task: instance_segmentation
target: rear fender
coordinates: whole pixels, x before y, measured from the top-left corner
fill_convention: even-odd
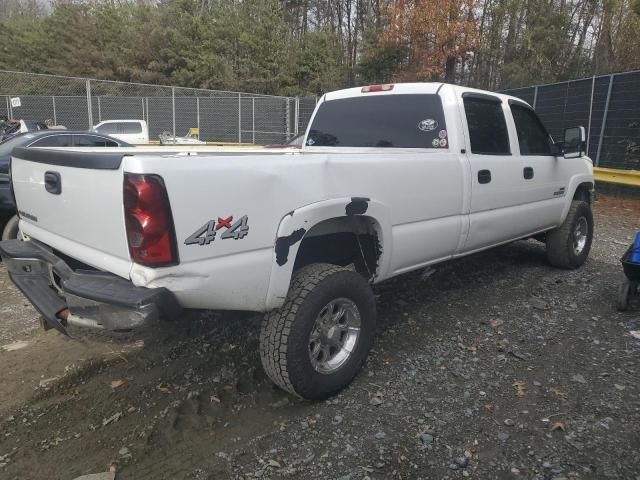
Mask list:
[[[390,267],[391,255],[391,220],[387,207],[381,203],[364,197],[346,197],[319,202],[304,206],[290,212],[281,219],[278,229],[273,254],[273,262],[266,302],[267,310],[279,308],[284,303],[289,287],[296,259],[300,245],[307,233],[316,225],[326,220],[353,215],[360,215],[372,218],[375,220],[381,251],[374,279],[384,278]]]

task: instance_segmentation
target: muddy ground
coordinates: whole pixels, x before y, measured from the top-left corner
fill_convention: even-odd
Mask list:
[[[262,371],[257,351],[259,318],[246,314],[190,312],[178,320],[145,332],[118,335],[72,330],[72,339],[38,329],[37,315],[0,270],[0,479],[71,479],[87,473],[115,471],[117,479],[244,479],[248,478],[373,479],[640,479],[640,342],[628,333],[640,329],[640,306],[624,315],[615,311],[614,302],[622,275],[618,260],[640,225],[640,203],[602,197],[596,204],[597,233],[590,261],[578,271],[554,270],[547,265],[543,246],[535,241],[520,242],[437,267],[434,274],[419,272],[378,285],[379,335],[366,367],[347,390],[329,401],[314,404],[298,400],[273,387]]]

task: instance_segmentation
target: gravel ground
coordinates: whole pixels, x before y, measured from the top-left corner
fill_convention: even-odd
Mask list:
[[[388,479],[640,479],[639,342],[628,333],[640,329],[640,304],[628,313],[617,313],[613,306],[622,274],[618,260],[640,225],[640,203],[603,198],[596,203],[596,238],[589,262],[578,271],[553,270],[546,263],[543,245],[533,241],[516,243],[384,283],[376,288],[380,313],[378,339],[366,367],[349,388],[331,400],[315,404],[298,400],[273,387],[262,371],[257,353],[259,317],[245,314],[188,312],[179,320],[145,332],[117,335],[71,330],[72,338],[37,330],[37,316],[0,269],[0,362],[0,477],[8,479],[72,479],[83,474],[113,471],[118,479],[223,479],[227,478]]]

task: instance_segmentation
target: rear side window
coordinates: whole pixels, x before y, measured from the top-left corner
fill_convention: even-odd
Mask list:
[[[499,155],[509,155],[510,151],[507,127],[501,102],[497,99],[495,100],[471,96],[466,96],[463,98],[470,139],[472,153],[476,154]]]
[[[433,94],[396,94],[392,95],[364,96],[327,101],[321,105],[315,117],[307,139],[307,146],[368,147],[411,148],[446,148],[448,144],[447,131],[440,97]]]
[[[76,146],[85,147],[116,147],[119,145],[113,141],[103,137],[88,135],[76,135],[74,142]]]
[[[511,109],[517,133],[520,151],[520,155],[551,155],[551,139],[548,133],[534,111],[527,107],[515,104],[511,104]]]
[[[40,139],[29,145],[31,147],[65,147],[72,146],[71,135],[56,135],[54,136],[48,136],[44,138]]]

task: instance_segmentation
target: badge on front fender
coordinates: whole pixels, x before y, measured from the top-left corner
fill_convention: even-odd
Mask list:
[[[238,240],[243,239],[247,236],[249,231],[248,220],[248,216],[246,214],[233,224],[233,216],[222,218],[218,217],[217,221],[211,220],[198,229],[184,241],[184,245],[198,245],[203,246],[215,241],[218,231],[224,228],[226,229],[222,232],[219,239],[231,239]]]

